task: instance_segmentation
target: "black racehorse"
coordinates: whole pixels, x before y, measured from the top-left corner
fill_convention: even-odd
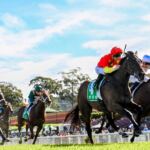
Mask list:
[[[143,82],[139,84],[135,91],[134,90],[132,97],[133,95],[133,101],[138,104],[142,106],[143,110],[142,113],[142,117],[150,116],[150,103],[149,105],[150,99],[150,78],[147,82]],[[104,116],[102,116],[102,122],[101,126],[97,132],[98,133],[100,133],[102,130],[104,124],[107,120],[107,118],[104,114]],[[114,119],[120,119],[120,116],[116,118],[116,115],[114,114],[113,113]],[[134,140],[135,136],[133,136],[130,141],[133,142],[134,142]],[[106,126],[108,127],[110,126],[109,121]]]
[[[150,116],[150,78],[147,82],[143,82],[139,85],[139,89],[138,87],[137,90],[136,89],[133,95],[133,101],[138,104],[142,106],[143,110],[142,113],[142,117]],[[131,138],[131,142],[133,142],[135,137],[134,136]]]
[[[140,60],[133,52],[129,51],[128,52],[124,54],[126,55],[122,60],[120,64],[120,68],[116,71],[110,74],[106,74],[105,80],[102,87],[100,91],[102,96],[103,102],[105,106],[105,112],[110,123],[113,124],[112,122],[113,122],[110,111],[111,112],[119,113],[122,116],[126,116],[130,119],[134,126],[134,136],[138,136],[141,132],[139,127],[141,116],[142,110],[140,106],[135,103],[131,100],[131,96],[128,84],[129,79],[130,75],[132,75],[136,76],[139,80],[143,80],[144,78],[144,74],[143,70],[140,65],[141,61]],[[72,125],[77,125],[79,122],[79,111],[81,112],[84,123],[85,121],[86,129],[91,144],[92,143],[93,143],[91,126],[90,125],[90,116],[93,108],[97,109],[99,111],[104,111],[101,108],[100,102],[93,103],[88,101],[87,98],[87,89],[89,82],[90,81],[86,81],[81,84],[81,85],[79,89],[77,100],[77,104],[66,116],[65,121],[71,120]],[[136,113],[137,115],[136,119],[135,120],[132,113]]]
[[[26,133],[27,135],[27,130],[29,127],[31,134],[29,139],[33,139],[34,137],[33,144],[35,144],[37,138],[39,134],[39,133],[41,130],[45,121],[45,110],[46,104],[49,105],[51,104],[51,102],[50,98],[48,94],[43,94],[43,96],[39,97],[41,98],[37,100],[37,104],[36,104],[32,107],[30,112],[29,119],[27,120],[23,119],[23,113],[26,108],[25,106],[24,106],[19,109],[18,116],[18,126],[19,134],[20,138],[19,143],[22,143],[22,138],[21,129],[25,122],[27,123]],[[36,125],[37,127],[36,134],[34,135],[33,129]]]

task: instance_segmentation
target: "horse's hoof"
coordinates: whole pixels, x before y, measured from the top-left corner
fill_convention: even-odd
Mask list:
[[[89,143],[89,139],[88,136],[85,140],[85,143]]]
[[[10,140],[6,138],[5,141],[6,142],[10,142]]]
[[[0,145],[4,145],[4,142],[1,142]]]
[[[95,134],[97,134],[101,133],[101,131],[95,131]]]
[[[129,135],[124,132],[121,132],[118,134],[122,136],[122,138],[127,138],[128,136]]]
[[[134,133],[135,138],[136,137],[137,137],[141,136],[139,135],[142,134],[141,130],[136,130]]]
[[[24,142],[27,142],[29,140],[26,138],[25,137]]]
[[[19,144],[22,144],[22,141],[19,141]]]
[[[132,137],[130,140],[131,144],[132,143],[134,142],[134,138]]]

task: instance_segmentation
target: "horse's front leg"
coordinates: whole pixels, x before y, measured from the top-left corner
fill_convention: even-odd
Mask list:
[[[105,103],[105,101],[101,101],[101,103],[99,103],[100,109],[100,110],[104,112],[104,114],[108,121],[107,128],[111,125],[111,126],[115,131],[119,132],[120,136],[121,134],[123,138],[125,138],[129,136],[124,132],[121,131],[119,127],[118,128],[114,122],[113,116],[114,112],[113,115],[108,109]]]
[[[28,124],[26,124],[26,135],[24,139],[25,143],[28,139],[27,137],[28,135]]]
[[[30,130],[31,135],[30,133],[30,135],[28,139],[33,139],[34,137],[33,126],[31,125],[28,126]]]
[[[132,99],[128,105],[128,107],[132,112],[136,114],[136,120],[140,127],[141,123],[141,119],[143,111],[143,110],[142,106],[137,104],[136,104]]]
[[[142,107],[131,100],[128,106],[128,107],[132,112],[136,114],[136,123],[137,121],[139,128],[141,124],[141,120],[143,109]],[[140,127],[139,129],[136,129],[135,127],[134,132],[134,133],[130,140],[132,142],[134,142],[135,137],[140,135],[141,133]]]
[[[35,144],[37,138],[39,134],[39,133],[41,130],[43,126],[43,124],[42,124],[40,125],[39,125],[37,129],[36,134],[35,136],[32,144]]]

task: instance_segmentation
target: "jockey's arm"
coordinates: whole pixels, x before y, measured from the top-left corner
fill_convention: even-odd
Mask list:
[[[33,103],[34,99],[34,95],[33,91],[31,91],[28,97],[29,99],[29,103]]]
[[[107,75],[107,73],[111,73],[116,70],[118,70],[120,66],[118,65],[116,65],[112,67],[104,67],[104,71]]]
[[[44,90],[42,91],[44,95],[48,97],[49,101],[51,101],[48,91]]]

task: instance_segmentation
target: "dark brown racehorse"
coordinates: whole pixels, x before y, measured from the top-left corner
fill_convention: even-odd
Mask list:
[[[29,117],[29,120],[26,120],[22,118],[25,107],[26,106],[24,106],[19,109],[18,116],[18,127],[20,139],[19,143],[22,143],[22,138],[21,129],[25,122],[27,123],[27,127],[26,130],[27,132],[27,128],[29,128],[31,133],[30,138],[28,139],[33,139],[34,137],[33,144],[35,144],[37,138],[39,134],[39,133],[41,130],[45,121],[45,117],[44,117],[46,105],[50,105],[51,103],[51,101],[48,95],[49,94],[44,94],[31,109]],[[33,129],[36,125],[37,127],[36,134],[34,135]]]
[[[133,52],[130,51],[126,53],[126,57],[121,61],[119,69],[111,74],[106,76],[105,82],[101,88],[101,93],[105,107],[108,110],[105,112],[114,112],[118,113],[123,116],[127,116],[130,119],[134,126],[135,132],[134,130],[134,135],[135,135],[139,136],[140,132],[139,126],[141,117],[141,107],[133,102],[131,99],[130,91],[128,85],[128,83],[130,75],[135,75],[139,80],[143,80],[144,78],[144,73],[140,65],[141,62]],[[92,103],[87,100],[87,89],[89,82],[87,81],[83,83],[82,83],[79,89],[78,96],[78,103],[67,115],[65,119],[65,121],[70,120],[73,125],[77,125],[79,122],[79,111],[80,111],[84,120],[86,127],[86,131],[87,131],[90,142],[91,143],[93,143],[91,126],[90,125],[90,116],[93,108],[98,109],[96,110],[101,111],[101,108],[99,104],[101,102]],[[110,113],[106,115],[109,120],[111,123],[112,119]],[[133,112],[137,114],[137,121],[135,120],[133,116]]]

